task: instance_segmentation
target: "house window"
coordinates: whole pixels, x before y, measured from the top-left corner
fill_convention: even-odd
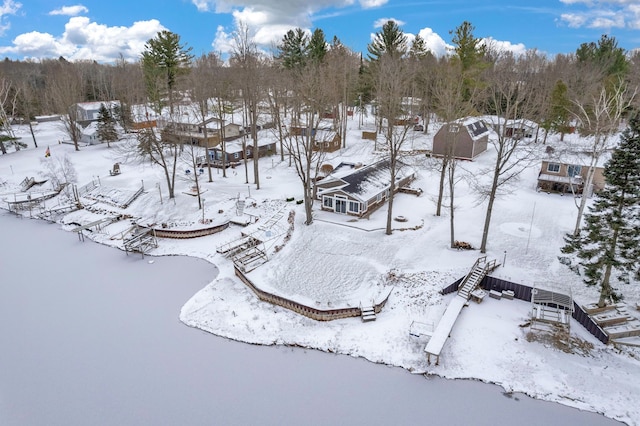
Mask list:
[[[567,170],[567,174],[569,177],[573,177],[580,176],[581,174],[581,166],[579,165],[569,165]]]
[[[547,171],[549,172],[558,173],[560,170],[560,164],[556,163],[548,163],[547,167]]]
[[[360,204],[359,202],[351,201],[349,203],[349,211],[352,212],[357,213],[359,212]]]
[[[234,158],[234,159],[238,159],[239,157],[239,153],[237,152],[233,154]]]
[[[246,156],[249,157],[251,156],[251,150],[247,149],[245,153]]]
[[[332,197],[324,196],[323,199],[323,206],[329,208],[333,208],[333,199]]]
[[[459,126],[460,125],[455,124],[451,124],[449,127],[449,132],[454,133],[458,133],[460,131]]]
[[[376,198],[376,202],[380,202],[382,199],[382,193],[378,193],[380,194],[377,194]]]

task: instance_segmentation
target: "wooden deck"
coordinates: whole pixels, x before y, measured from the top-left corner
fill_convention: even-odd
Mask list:
[[[431,363],[431,356],[436,356],[436,365],[439,365],[439,358],[444,345],[451,332],[456,321],[462,309],[467,302],[466,298],[456,295],[450,303],[447,308],[432,336],[424,349],[427,355],[427,361]]]

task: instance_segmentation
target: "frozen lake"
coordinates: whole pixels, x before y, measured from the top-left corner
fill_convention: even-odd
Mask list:
[[[59,231],[59,226],[15,217],[0,211],[0,425],[175,425],[250,424],[273,425],[296,424],[472,424],[476,425],[513,424],[526,425],[559,424],[605,425],[618,423],[598,415],[514,394],[506,397],[499,387],[472,381],[453,381],[412,375],[403,370],[374,364],[358,359],[293,348],[253,346],[223,339],[186,326],[177,319],[181,305],[216,276],[216,267],[204,261],[182,257],[143,258],[89,242],[79,242],[75,234]]]

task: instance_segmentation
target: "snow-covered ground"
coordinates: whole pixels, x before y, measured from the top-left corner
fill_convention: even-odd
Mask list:
[[[242,227],[233,225],[220,234],[189,240],[161,239],[154,255],[187,255],[206,259],[218,265],[221,274],[186,303],[179,318],[185,323],[227,338],[258,344],[287,344],[346,354],[423,373],[451,378],[473,378],[499,384],[506,389],[600,413],[633,425],[640,425],[640,351],[602,345],[577,323],[571,322],[571,349],[558,347],[552,340],[527,340],[530,304],[521,301],[489,299],[464,309],[445,345],[438,365],[427,365],[424,349],[426,340],[408,334],[412,321],[436,325],[452,296],[440,296],[439,290],[464,275],[480,254],[477,250],[459,251],[449,249],[449,215],[446,209],[441,217],[434,216],[438,177],[431,159],[418,152],[430,148],[435,127],[427,135],[412,133],[406,147],[416,151],[403,160],[418,170],[418,179],[412,186],[423,188],[423,195],[398,194],[393,215],[406,217],[408,222],[394,222],[394,235],[384,235],[386,207],[375,212],[368,220],[348,218],[316,210],[314,225],[305,226],[303,206],[283,201],[290,197],[301,199],[301,185],[287,159],[280,161],[280,155],[260,160],[260,189],[246,182],[244,166],[229,171],[225,179],[219,170],[213,170],[213,183],[201,175],[205,205],[204,218],[218,224],[235,216],[235,198],[248,198],[247,212],[258,216],[263,223],[279,211],[284,211],[283,230],[290,210],[295,210],[294,230],[286,244],[279,239],[280,251],[271,250],[268,262],[250,273],[251,279],[265,289],[323,308],[339,305],[358,305],[391,291],[389,301],[375,322],[361,323],[358,318],[319,323],[279,307],[261,302],[234,276],[232,262],[216,253],[216,247],[239,238]],[[121,148],[102,145],[74,149],[56,142],[64,137],[54,122],[37,125],[38,149],[34,148],[27,128],[15,128],[30,148],[0,157],[0,197],[11,202],[25,176],[38,178],[48,145],[54,162],[68,156],[77,173],[79,187],[93,180],[99,181],[95,199],[110,197],[115,203],[94,201],[86,208],[57,218],[68,229],[122,212],[142,224],[165,223],[170,229],[200,228],[203,211],[198,209],[197,198],[187,194],[193,183],[183,170],[191,167],[181,162],[175,199],[169,199],[160,168],[126,159]],[[494,206],[487,256],[501,264],[492,276],[570,294],[582,305],[597,300],[597,289],[584,287],[579,277],[558,261],[563,235],[573,229],[577,211],[572,197],[535,192],[539,163],[534,161],[508,193],[501,196]],[[459,162],[455,202],[455,238],[479,247],[486,203],[479,199],[471,183],[485,179],[496,155],[491,147],[473,162]],[[330,155],[332,164],[341,160],[369,164],[384,154],[373,151],[373,143],[361,139],[354,120],[346,142],[347,148]],[[120,236],[132,223],[125,219],[90,235],[95,241],[122,248]],[[114,205],[122,195],[143,186],[146,191],[125,210]],[[640,302],[640,288],[630,285],[621,289],[630,303]],[[113,177],[107,172],[119,161],[123,173]],[[45,207],[54,207],[60,200],[47,200]],[[552,134],[547,143],[560,144]],[[542,159],[545,147],[537,147]],[[254,167],[249,163],[249,182]],[[34,191],[49,189],[46,184]],[[266,131],[260,137],[271,137]]]

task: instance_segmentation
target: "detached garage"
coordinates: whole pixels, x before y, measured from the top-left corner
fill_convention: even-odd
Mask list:
[[[448,156],[460,159],[471,160],[483,152],[487,150],[488,142],[489,130],[484,122],[480,119],[473,117],[469,117],[448,123],[441,127],[434,137],[432,155],[441,157]]]

